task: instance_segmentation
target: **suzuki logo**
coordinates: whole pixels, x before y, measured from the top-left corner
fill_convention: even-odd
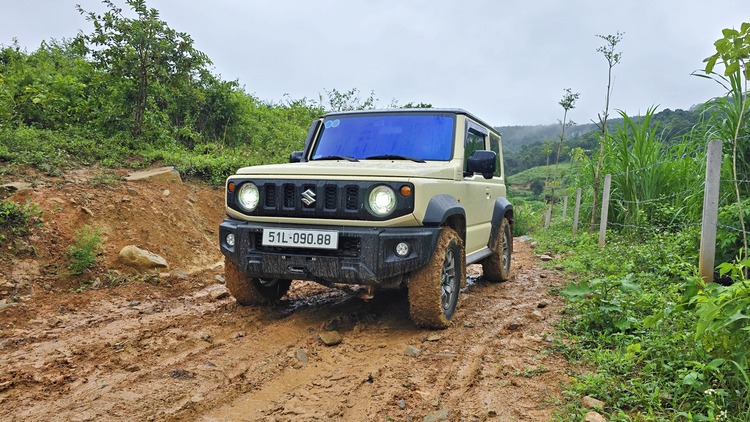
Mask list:
[[[307,206],[309,206],[313,205],[316,201],[315,196],[316,198],[316,195],[314,191],[310,189],[307,189],[301,194],[302,198],[302,202]]]

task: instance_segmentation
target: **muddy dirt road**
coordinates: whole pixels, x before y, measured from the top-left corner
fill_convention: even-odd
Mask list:
[[[166,257],[174,262],[197,246],[211,252],[198,264],[194,256],[183,265],[203,267],[196,271],[173,271],[160,277],[122,284],[102,282],[78,292],[55,287],[54,277],[43,277],[54,261],[54,250],[37,247],[34,257],[10,262],[43,261],[36,274],[41,281],[27,282],[28,297],[0,310],[0,421],[121,421],[144,420],[209,421],[384,421],[388,420],[545,421],[559,408],[559,396],[568,366],[565,361],[549,352],[551,334],[562,306],[559,298],[548,293],[561,282],[557,273],[539,268],[530,247],[516,238],[512,280],[497,285],[479,280],[481,266],[470,266],[467,273],[476,281],[463,291],[452,327],[439,331],[420,330],[409,321],[406,294],[397,292],[378,295],[368,302],[306,282],[296,282],[278,306],[263,308],[238,307],[221,283],[220,257],[214,247],[199,244],[211,241],[216,222],[202,216],[199,240],[188,238],[182,249]],[[113,188],[100,206],[127,194],[134,209],[130,229],[139,223],[138,209],[153,213],[153,207],[187,203],[182,197],[196,196],[207,214],[216,211],[221,202],[220,193],[172,186],[168,197],[163,186]],[[70,193],[75,208],[84,203],[90,211],[87,218],[101,214],[96,201],[74,186]],[[48,239],[57,236],[61,245],[68,230],[49,223],[55,216],[46,215]],[[341,343],[328,346],[320,338],[340,333]],[[106,243],[119,245],[115,229],[110,229]],[[65,196],[54,204],[68,207],[72,200]]]

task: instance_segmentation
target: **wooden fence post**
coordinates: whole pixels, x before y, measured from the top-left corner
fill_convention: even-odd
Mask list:
[[[701,238],[699,260],[699,273],[705,282],[712,282],[713,278],[716,242],[716,236],[718,217],[718,208],[720,184],[720,179],[722,155],[722,142],[718,140],[711,140],[708,145],[706,168],[702,222]]]
[[[598,246],[602,249],[605,245],[605,241],[607,224],[608,211],[610,195],[611,178],[611,174],[605,175],[603,194],[602,201],[602,209],[601,213],[600,226]]]
[[[576,189],[576,198],[574,211],[573,232],[573,236],[576,236],[579,222],[579,216],[581,197],[581,188]]]
[[[566,218],[568,203],[568,196],[564,196],[563,199],[563,204],[562,217],[560,217],[564,220]]]

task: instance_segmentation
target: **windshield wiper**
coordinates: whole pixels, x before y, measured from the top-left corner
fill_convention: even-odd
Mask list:
[[[425,160],[417,159],[401,155],[393,154],[386,154],[382,155],[378,155],[370,156],[363,159],[366,160],[376,160],[380,159],[389,160],[408,160],[413,161],[419,163],[425,163]]]
[[[349,156],[333,155],[328,155],[330,156],[326,156],[318,158],[314,158],[313,161],[326,160],[344,160],[352,162],[356,162],[360,161],[355,158]]]

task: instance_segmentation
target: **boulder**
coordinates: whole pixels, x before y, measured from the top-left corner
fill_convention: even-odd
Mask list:
[[[4,189],[12,193],[19,191],[29,190],[33,188],[31,183],[19,182],[11,182],[13,183],[8,183],[1,185],[0,184],[0,189]]]
[[[590,411],[586,413],[584,417],[583,422],[607,422],[606,418],[602,415],[597,412],[593,411]]]
[[[168,167],[163,167],[139,171],[131,173],[124,178],[127,181],[154,180],[171,182],[176,183],[182,183],[182,181],[179,172],[172,166],[166,166]]]
[[[126,265],[133,268],[142,273],[152,270],[168,268],[169,267],[167,261],[162,257],[156,254],[133,245],[127,245],[119,253],[119,259]]]

